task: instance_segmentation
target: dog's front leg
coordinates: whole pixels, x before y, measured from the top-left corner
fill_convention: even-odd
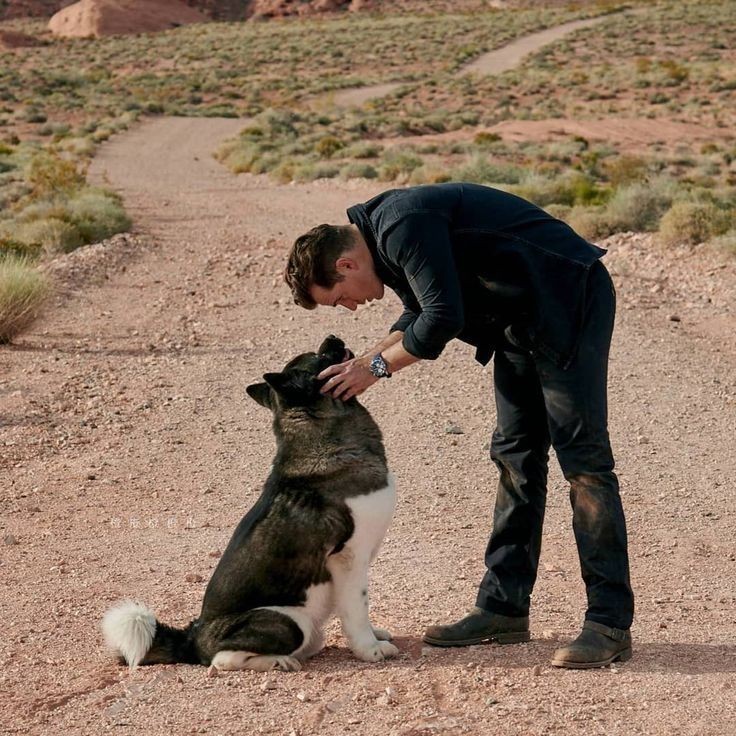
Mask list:
[[[335,610],[341,622],[342,628],[352,652],[362,661],[377,662],[397,655],[399,650],[388,641],[378,639],[369,619],[368,606],[368,572],[369,560],[358,560],[348,548],[333,556],[328,564],[328,568],[333,578],[335,601]],[[388,634],[378,629],[381,634]]]

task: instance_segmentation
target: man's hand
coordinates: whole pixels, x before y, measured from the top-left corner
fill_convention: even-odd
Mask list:
[[[322,394],[331,394],[333,398],[347,400],[364,392],[367,388],[380,380],[372,374],[369,369],[371,357],[365,356],[332,365],[325,369],[318,375],[319,379],[329,378],[321,389]]]

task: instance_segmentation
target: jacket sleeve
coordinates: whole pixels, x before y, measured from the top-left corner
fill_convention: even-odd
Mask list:
[[[417,313],[407,306],[404,306],[404,311],[396,322],[390,327],[389,333],[397,331],[405,332],[410,325],[417,319]]]
[[[406,324],[402,344],[408,352],[421,359],[437,359],[447,343],[462,331],[464,324],[463,304],[460,285],[451,245],[448,220],[439,213],[431,211],[419,211],[404,216],[388,234],[385,241],[386,254],[391,261],[402,268],[421,310],[414,321]],[[398,324],[403,323],[406,311]]]

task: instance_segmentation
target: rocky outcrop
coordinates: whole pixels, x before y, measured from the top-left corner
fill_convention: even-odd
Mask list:
[[[49,28],[55,35],[67,37],[96,37],[161,31],[188,24],[205,22],[210,19],[203,13],[179,0],[81,0],[57,12],[49,22]]]

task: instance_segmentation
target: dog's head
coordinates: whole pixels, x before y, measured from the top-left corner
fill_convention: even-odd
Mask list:
[[[318,374],[328,366],[348,360],[354,357],[353,353],[345,347],[344,341],[330,334],[322,343],[317,352],[303,353],[290,361],[280,373],[267,373],[263,376],[264,382],[250,385],[246,389],[248,395],[261,405],[272,410],[294,408],[310,408],[325,403],[333,403],[337,401],[319,391],[325,381],[317,379]]]

